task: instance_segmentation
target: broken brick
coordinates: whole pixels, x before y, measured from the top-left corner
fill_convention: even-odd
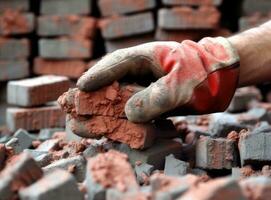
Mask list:
[[[202,6],[197,9],[195,9],[188,7],[177,7],[169,9],[170,8],[163,8],[159,10],[158,15],[158,26],[163,29],[171,30],[186,29],[212,29],[217,28],[220,18],[220,14],[218,10],[214,7]]]
[[[29,134],[26,130],[22,129],[18,129],[14,134],[13,137],[18,138],[20,144],[23,149],[26,149],[32,146],[32,142],[36,139],[34,137]]]
[[[61,94],[69,88],[70,83],[67,77],[59,76],[47,75],[49,76],[43,76],[26,79],[16,81],[12,81],[8,82],[7,91],[7,100],[9,104],[21,106],[35,106],[44,104],[51,101],[55,101]]]
[[[150,165],[146,163],[142,163],[138,165],[135,165],[135,171],[137,180],[139,184],[144,184],[145,182],[145,185],[148,178],[149,178],[151,174],[154,170],[154,166]]]
[[[4,38],[0,38],[0,59],[6,60],[11,59],[24,59],[29,57],[30,53],[30,43],[28,39],[18,39]]]
[[[18,11],[23,12],[29,11],[30,7],[30,1],[28,0],[2,0],[4,1],[0,1],[0,13],[1,13],[7,10],[14,10]]]
[[[0,170],[3,168],[5,159],[6,159],[6,151],[7,153],[5,145],[0,143]]]
[[[170,154],[171,155],[166,156],[165,160],[165,164],[164,173],[165,175],[174,176],[181,176],[185,175],[189,173],[190,169],[189,163],[183,161],[175,158],[174,155]]]
[[[96,21],[94,18],[90,17],[84,17],[76,15],[63,15],[65,16],[57,15],[48,15],[46,16],[40,16],[38,19],[38,24],[37,31],[38,35],[43,37],[62,36],[72,36],[80,38],[93,38],[95,33],[96,25]]]
[[[28,77],[30,73],[29,68],[29,63],[27,60],[21,59],[19,60],[0,60],[0,72],[1,70],[0,77],[0,81],[4,81]]]
[[[19,139],[17,138],[12,138],[4,145],[8,148],[9,147],[13,148],[12,149],[13,154],[18,154],[22,152],[24,148],[22,146],[20,143]]]
[[[162,3],[167,6],[175,6],[180,5],[185,6],[183,5],[188,6],[199,6],[204,5],[213,6],[211,5],[219,6],[222,2],[222,0],[162,0]]]
[[[60,140],[58,139],[50,139],[46,140],[39,145],[36,149],[36,150],[40,151],[47,152],[55,150],[59,147],[59,144]]]
[[[55,132],[60,132],[65,130],[62,128],[43,128],[45,129],[41,129],[38,135],[38,139],[42,141],[44,141],[52,138],[52,137]]]

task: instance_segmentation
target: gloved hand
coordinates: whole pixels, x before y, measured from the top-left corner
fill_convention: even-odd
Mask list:
[[[202,114],[221,111],[225,110],[229,104],[237,86],[239,71],[239,56],[228,40],[222,37],[215,38],[205,38],[197,43],[187,40],[181,43],[173,42],[156,42],[148,43],[129,48],[118,50],[106,56],[79,78],[77,85],[82,91],[91,91],[99,88],[123,77],[128,74],[133,74],[139,76],[151,71],[158,79],[158,80],[145,89],[137,93],[128,100],[125,107],[125,112],[128,119],[134,122],[145,122],[173,110],[179,115],[188,114]]]

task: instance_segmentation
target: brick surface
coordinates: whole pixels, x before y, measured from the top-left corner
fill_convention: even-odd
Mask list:
[[[141,163],[143,164],[136,165],[134,169],[134,170],[136,174],[137,182],[140,184],[144,184],[144,183],[146,179],[146,178],[150,177],[151,174],[154,170],[154,166],[150,165],[146,163]]]
[[[65,38],[61,39],[40,39],[39,42],[39,53],[40,57],[50,59],[64,59],[68,58],[69,59],[74,58],[82,59],[86,58],[90,58],[92,55],[92,41],[88,40],[78,39],[70,39]]]
[[[165,161],[165,166],[164,171],[165,175],[174,176],[182,176],[188,174],[190,170],[189,163],[180,160],[175,158],[173,154],[166,156]]]
[[[45,14],[52,15],[56,14],[60,15],[67,14],[90,14],[91,12],[92,5],[91,4],[92,0],[76,0],[78,1],[70,0],[41,0],[40,11],[41,14]]]
[[[26,130],[22,129],[18,129],[14,134],[15,135],[13,135],[16,139],[17,137],[23,149],[26,149],[31,147],[32,146],[32,142],[36,139],[34,137],[29,134]]]
[[[217,6],[221,4],[222,2],[222,0],[162,0],[162,3],[165,5],[171,6],[182,5],[196,6],[205,5],[215,5]]]
[[[132,13],[146,10],[153,9],[156,5],[156,1],[154,0],[136,0],[138,1],[130,0],[99,0],[98,2],[99,8],[103,16],[107,16],[121,14]]]
[[[170,9],[166,8],[160,9],[158,13],[158,26],[163,29],[171,30],[186,29],[212,29],[217,28],[220,18],[220,14],[218,10],[214,7],[213,7],[202,6],[197,9],[195,9],[188,7],[178,7]]]
[[[124,38],[113,40],[106,40],[105,43],[106,52],[109,53],[113,52],[114,51],[119,49],[126,48],[142,44],[155,41],[154,40],[154,38],[153,34],[145,34],[138,36],[134,36],[126,38]]]
[[[30,4],[29,0],[4,0],[0,1],[0,13],[8,9],[11,10],[25,11],[29,11],[30,5]]]
[[[271,1],[267,0],[263,0],[259,1],[255,0],[245,0],[243,4],[243,11],[245,15],[253,14],[253,13],[257,12],[264,13],[266,14],[270,12],[271,6]]]
[[[2,172],[1,170],[0,177],[0,194],[1,200],[6,200],[15,199],[16,197],[17,192],[21,189],[33,183],[42,177],[42,171],[40,167],[38,167],[38,166],[30,155],[26,153],[23,153],[11,159],[9,165],[6,166]]]
[[[66,15],[64,16],[55,15],[51,16],[40,16],[38,19],[37,24],[38,24],[37,28],[37,32],[39,36],[47,37],[56,36],[72,36],[86,38],[93,38],[95,33],[96,25],[96,21],[94,18],[90,17],[84,17],[76,15]]]
[[[40,144],[36,149],[36,150],[40,151],[47,152],[51,151],[56,150],[59,148],[59,141],[60,143],[59,139],[49,139],[45,141]]]
[[[100,27],[102,32],[102,36],[106,39],[114,39],[126,37],[145,33],[149,33],[153,31],[155,27],[154,22],[153,16],[151,12],[146,12],[148,13],[133,14],[135,15],[125,16],[119,16],[110,18],[102,19],[99,24]]]
[[[17,11],[7,10],[6,11],[0,14],[0,35],[6,36],[11,35],[25,34],[30,33],[34,30],[35,22],[35,16],[31,13],[22,13]]]
[[[5,147],[9,147],[12,148],[12,152],[15,154],[18,154],[22,152],[23,150],[23,148],[21,144],[20,143],[19,139],[17,138],[12,138],[8,141],[7,141],[5,145],[7,146]]]
[[[30,41],[27,39],[18,39],[4,38],[0,38],[0,59],[21,59],[29,57],[30,53]]]
[[[15,81],[8,82],[7,91],[7,100],[9,104],[28,107],[33,106],[41,105],[51,101],[55,101],[63,92],[67,91],[70,85],[70,82],[67,77],[61,76],[57,76],[50,75],[46,76],[43,76],[32,78]]]
[[[48,106],[37,108],[8,108],[6,113],[7,125],[9,129],[9,130],[14,131],[18,129],[19,128],[23,128],[29,131],[32,130],[39,130],[39,129],[51,127],[51,128],[56,127],[64,127],[65,125],[65,115],[61,110],[59,106],[51,105],[53,106]]]
[[[238,163],[236,163],[235,154],[236,154],[235,150],[234,141],[222,138],[213,139],[209,137],[201,136],[199,140],[197,141],[196,146],[196,167],[202,168],[205,169],[230,169]]]
[[[26,188],[22,189],[19,193],[20,199],[23,200],[27,200],[48,199],[69,200],[81,200],[83,199],[83,195],[78,189],[76,181],[69,173],[62,170],[55,170],[55,171],[51,173],[46,175],[41,179],[32,185]]]
[[[55,75],[66,76],[73,79],[77,79],[78,78],[86,71],[87,67],[87,63],[81,60],[49,60],[41,58],[37,57],[39,58],[35,58],[34,63],[34,67],[33,69],[35,74],[42,75],[51,75],[49,74]]]
[[[28,77],[30,73],[29,70],[29,62],[23,59],[19,59],[21,60],[0,60],[0,72],[1,70],[0,77],[0,81],[4,81]]]

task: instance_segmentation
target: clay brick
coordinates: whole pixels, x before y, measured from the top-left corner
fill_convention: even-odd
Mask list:
[[[142,44],[155,41],[154,40],[154,38],[153,34],[143,34],[145,35],[135,36],[124,38],[122,38],[114,40],[106,40],[105,43],[106,52],[109,53],[113,52],[114,51],[119,49],[126,48]]]
[[[41,0],[40,11],[41,14],[46,14],[51,15],[58,14],[56,15],[73,14],[89,14],[91,13],[92,5],[92,0],[75,0],[77,1],[71,0]]]
[[[81,60],[49,60],[38,57],[34,59],[34,67],[33,69],[35,74],[42,75],[55,75],[66,76],[73,79],[77,79],[78,78],[86,71],[87,67],[87,63]]]
[[[62,93],[68,90],[70,83],[67,77],[61,76],[57,76],[49,75],[47,76],[43,76],[32,78],[15,81],[8,82],[7,91],[7,100],[9,104],[28,107],[33,106],[41,105],[51,101],[55,101]]]
[[[43,141],[51,139],[54,133],[59,132],[61,132],[65,130],[62,128],[43,128],[45,129],[41,129],[38,135],[38,139],[41,141]]]
[[[28,77],[30,73],[29,70],[29,62],[23,59],[19,59],[21,60],[0,60],[0,72],[1,70],[0,77],[0,81],[4,81],[16,79]]]
[[[166,156],[165,163],[164,173],[167,175],[172,176],[181,176],[185,175],[189,173],[190,169],[189,163],[186,162],[175,158],[174,155],[170,154],[171,155]]]
[[[158,27],[169,30],[188,29],[212,29],[217,28],[220,18],[220,14],[218,10],[214,7],[213,7],[202,6],[197,9],[195,9],[188,7],[176,7],[171,9],[165,8],[159,10],[158,15]]]
[[[236,161],[235,156],[236,152],[233,150],[235,150],[234,141],[222,138],[213,139],[209,137],[201,136],[197,142],[196,145],[196,167],[202,168],[205,169],[230,169],[237,164]]]
[[[90,17],[84,17],[76,15],[66,15],[64,16],[54,15],[52,16],[39,16],[38,21],[37,32],[39,36],[47,37],[56,36],[74,36],[82,38],[93,38],[95,33],[96,25],[96,21],[94,18]]]
[[[2,60],[9,59],[21,59],[29,57],[30,53],[30,43],[28,39],[18,39],[4,38],[0,38],[0,59],[4,59]]]
[[[102,32],[102,36],[106,39],[115,39],[120,38],[147,33],[154,31],[155,26],[153,16],[151,12],[145,12],[147,13],[133,14],[135,15],[125,16],[118,16],[110,18],[102,19],[100,22],[100,27]]]
[[[42,177],[42,173],[43,174],[41,169],[36,163],[30,155],[26,153],[22,153],[22,154],[13,157],[10,161],[6,167],[0,174],[0,194],[1,200],[6,200],[15,199],[17,192],[21,189],[29,185],[30,185]]]
[[[31,13],[21,13],[17,11],[7,10],[1,14],[0,15],[0,35],[6,36],[11,35],[26,34],[30,33],[34,30],[35,20],[35,16]]]
[[[30,3],[29,0],[3,0],[1,1],[0,2],[0,13],[5,11],[8,10],[14,10],[21,11],[26,12],[24,11],[29,11],[30,7]]]
[[[13,136],[16,138],[18,138],[19,142],[24,150],[25,149],[26,149],[31,147],[32,145],[32,143],[35,139],[35,137],[34,137],[27,132],[26,130],[22,129],[18,129],[14,134]]]
[[[181,5],[194,6],[208,5],[212,5],[219,6],[222,2],[222,0],[162,0],[162,2],[164,5],[171,6]]]
[[[99,8],[101,12],[102,16],[106,16],[122,14],[138,12],[146,10],[153,9],[156,5],[156,1],[154,0],[136,0],[138,1],[130,0],[99,0],[98,2]]]
[[[51,151],[56,150],[59,148],[59,144],[60,140],[58,139],[49,139],[45,141],[40,144],[36,149],[36,150],[40,151],[47,152]]]
[[[50,59],[64,59],[68,58],[69,59],[73,58],[74,59],[78,58],[79,59],[90,58],[92,55],[92,41],[88,40],[80,39],[71,39],[63,38],[61,39],[40,39],[39,42],[39,53],[40,57]]]
[[[38,130],[43,128],[64,127],[65,125],[65,115],[61,110],[59,106],[51,105],[53,106],[47,106],[36,108],[8,108],[6,113],[7,125],[10,131],[14,131],[18,129],[18,128],[22,128],[29,131],[32,130]]]
[[[245,15],[253,14],[253,13],[257,12],[265,14],[268,14],[270,12],[271,6],[271,1],[267,0],[260,0],[262,1],[254,0],[245,0],[243,4],[243,11]]]
[[[150,165],[146,163],[142,163],[140,164],[135,166],[134,170],[135,170],[137,181],[140,184],[144,184],[144,183],[147,177],[148,178],[149,178],[151,174],[154,170],[154,166]]]
[[[83,195],[79,190],[76,181],[69,173],[62,170],[56,170],[51,173],[46,175],[41,179],[32,185],[26,188],[22,189],[19,193],[20,199],[23,200],[27,200],[48,199],[69,200],[81,200],[83,199]]]

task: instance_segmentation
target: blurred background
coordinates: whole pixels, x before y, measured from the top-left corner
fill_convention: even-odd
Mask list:
[[[187,39],[196,41],[206,36],[228,36],[242,30],[247,29],[268,20],[271,16],[271,0],[165,0],[0,0],[0,125],[4,125],[6,108],[10,106],[6,103],[6,88],[8,81],[50,74],[67,76],[74,85],[81,74],[94,64],[104,55],[117,49],[152,41],[181,41]],[[258,86],[263,96],[263,100],[271,102],[270,88],[267,84]]]

